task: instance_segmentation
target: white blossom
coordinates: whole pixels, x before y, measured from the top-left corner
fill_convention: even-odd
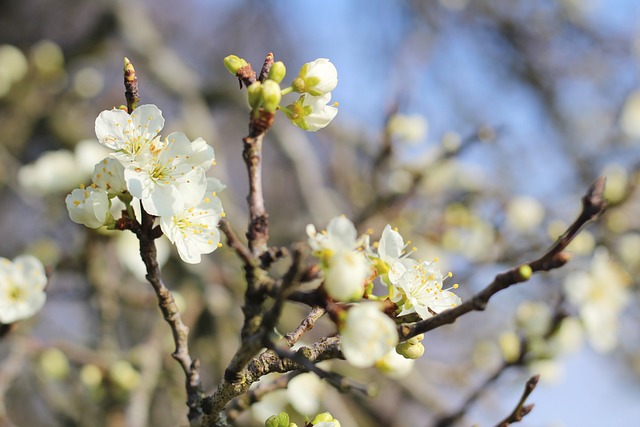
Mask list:
[[[81,182],[85,181],[86,177],[78,167],[74,153],[65,149],[49,151],[42,154],[37,160],[21,167],[18,172],[18,182],[25,189],[31,193],[39,195],[45,195],[60,192],[66,192],[75,187]]]
[[[324,288],[327,292],[334,300],[347,302],[360,299],[364,293],[364,285],[371,272],[371,267],[369,263],[362,252],[352,251],[340,251],[331,256],[328,260],[328,267],[325,272]]]
[[[355,367],[370,367],[398,343],[398,338],[395,322],[382,312],[376,303],[370,302],[365,302],[352,307],[348,312],[340,331],[342,338],[341,344],[342,352],[348,362]]]
[[[108,194],[117,195],[125,193],[127,189],[126,183],[124,177],[124,167],[120,161],[111,157],[107,157],[95,165],[91,180],[98,186],[106,190]]]
[[[44,268],[41,262],[31,255],[24,255],[15,258],[13,262],[5,258],[0,258],[0,323],[9,324],[32,316],[41,309],[47,297],[44,291],[47,281]]]
[[[343,216],[332,218],[325,231],[318,233],[313,225],[308,225],[306,230],[309,237],[309,245],[314,251],[314,255],[321,259],[325,275],[324,288],[333,299],[340,301],[349,301],[361,298],[364,292],[364,283],[371,273],[371,265],[368,261],[363,251],[360,250],[361,243],[357,238],[357,231],[352,222]]]
[[[390,349],[383,357],[376,361],[375,365],[378,370],[390,378],[398,379],[407,376],[411,371],[416,360],[412,359],[406,358],[398,353],[395,349]]]
[[[569,301],[579,307],[579,316],[582,322],[589,342],[594,349],[603,353],[609,352],[617,346],[618,320],[621,312],[629,302],[631,298],[628,288],[629,278],[611,259],[606,248],[600,247],[595,252],[589,272],[576,272],[569,275],[565,281],[565,290]]]
[[[163,142],[157,141],[149,151],[148,155],[138,156],[137,160],[125,166],[125,178],[129,192],[135,197],[141,199],[145,210],[152,215],[162,216],[171,215],[182,212],[185,208],[194,206],[202,199],[207,187],[206,171],[212,165],[214,158],[214,150],[202,138],[198,138],[192,142],[181,132],[171,133]]]
[[[96,229],[106,224],[111,217],[109,209],[110,203],[107,192],[103,189],[93,185],[85,188],[83,187],[75,189],[65,199],[66,204],[70,217],[74,222]]]
[[[413,263],[400,278],[396,284],[396,292],[391,298],[401,309],[399,316],[416,313],[423,319],[429,318],[435,313],[439,313],[445,310],[455,307],[461,303],[460,298],[450,291],[443,288],[443,275],[436,266],[434,262],[424,262],[418,263],[413,260]],[[458,287],[455,284],[453,288]]]
[[[154,144],[158,134],[164,125],[164,119],[160,110],[154,104],[138,106],[130,115],[125,111],[118,109],[103,111],[96,120],[95,125],[96,136],[101,144],[119,152],[118,158],[132,160],[140,153]]]
[[[160,217],[160,225],[162,230],[172,243],[176,245],[180,256],[183,261],[193,264],[200,262],[202,254],[212,253],[219,246],[220,238],[220,233],[216,226],[224,214],[222,205],[217,193],[223,190],[225,186],[215,178],[208,178],[205,196],[200,202],[176,214]]]
[[[330,93],[337,86],[338,80],[336,67],[331,63],[329,59],[324,58],[320,58],[303,65],[299,73],[298,77],[293,84],[298,92],[305,92],[314,96],[318,96]]]

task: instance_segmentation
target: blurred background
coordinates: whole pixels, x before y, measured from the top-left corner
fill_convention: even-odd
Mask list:
[[[248,124],[245,94],[223,66],[223,57],[235,53],[259,69],[268,51],[288,66],[288,84],[305,61],[329,57],[339,71],[339,85],[332,95],[341,110],[330,126],[316,133],[304,133],[279,114],[264,143],[264,184],[274,246],[304,241],[307,223],[322,227],[335,215],[346,214],[362,233],[371,228],[375,239],[389,222],[427,259],[439,257],[441,270],[452,271],[463,301],[490,283],[496,273],[538,257],[579,213],[581,196],[598,176],[607,175],[610,210],[572,243],[570,264],[495,296],[484,313],[473,313],[426,335],[426,352],[407,377],[395,381],[372,371],[354,372],[342,361],[332,361],[331,369],[378,385],[379,397],[344,396],[308,377],[301,387],[310,397],[300,402],[300,392],[279,391],[242,416],[238,425],[254,426],[285,407],[304,416],[329,409],[345,426],[400,426],[493,425],[512,411],[530,374],[541,373],[541,383],[528,400],[537,404],[522,426],[628,425],[640,416],[640,331],[639,325],[640,201],[635,191],[640,177],[640,31],[640,4],[633,0],[498,0],[210,1],[27,0],[0,2],[0,254],[8,259],[27,252],[39,257],[51,272],[46,306],[35,318],[20,323],[0,343],[0,420],[8,426],[109,426],[184,425],[186,410],[182,371],[171,358],[171,335],[157,308],[153,291],[144,281],[133,234],[96,232],[70,222],[63,197],[80,184],[89,182],[94,164],[106,155],[94,136],[94,120],[101,111],[125,103],[122,79],[123,57],[128,57],[137,69],[142,103],[155,103],[166,117],[165,133],[182,130],[192,139],[201,135],[215,149],[217,165],[210,173],[228,185],[222,196],[228,219],[241,236],[246,225],[246,175],[240,152]],[[184,308],[184,321],[192,328],[190,354],[201,359],[204,387],[212,391],[236,348],[241,324],[242,270],[232,251],[224,247],[194,266],[182,264],[172,246],[160,240],[164,278]],[[291,304],[279,325],[283,333],[295,327],[309,309]],[[328,320],[310,334],[309,341],[335,331]]]

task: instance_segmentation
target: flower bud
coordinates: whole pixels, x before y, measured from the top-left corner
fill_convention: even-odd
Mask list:
[[[396,351],[401,355],[408,359],[418,359],[423,355],[425,350],[424,346],[420,343],[413,344],[407,341],[401,343],[396,346]]]
[[[329,412],[324,412],[326,413],[317,414],[311,422],[312,425],[318,425],[321,423],[333,423],[332,427],[341,427],[341,426],[338,420],[334,418],[333,417]]]
[[[230,55],[224,58],[224,64],[227,69],[231,74],[235,76],[240,69],[248,65],[248,63],[243,59],[235,55]]]
[[[313,96],[321,96],[331,92],[336,87],[338,82],[337,75],[337,71],[334,65],[328,59],[320,58],[319,59],[303,65],[297,77],[292,84],[295,91],[302,93],[308,93]]]
[[[66,197],[65,201],[70,217],[74,222],[96,229],[106,224],[108,221],[113,219],[109,211],[110,205],[109,199],[106,191],[93,185],[89,187],[76,189]]]
[[[275,112],[279,104],[282,97],[280,85],[276,81],[267,79],[262,85],[262,97],[263,107],[265,111],[270,112]]]
[[[286,74],[286,68],[282,60],[277,62],[273,63],[269,71],[268,75],[268,79],[276,82],[277,83],[281,83],[284,78]]]
[[[256,81],[250,85],[247,89],[248,93],[248,101],[250,106],[253,110],[257,110],[261,105],[263,101],[262,90],[262,84],[260,81]]]
[[[282,412],[279,414],[270,416],[265,422],[265,427],[289,427],[289,416],[286,412]]]

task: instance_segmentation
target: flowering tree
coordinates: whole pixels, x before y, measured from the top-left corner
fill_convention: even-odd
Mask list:
[[[138,80],[132,64],[125,58],[124,76],[127,106],[101,112],[94,125],[98,142],[112,151],[95,165],[91,184],[72,191],[65,199],[70,219],[93,229],[103,228],[133,232],[139,241],[140,255],[146,269],[146,278],[155,291],[161,313],[171,329],[175,348],[172,355],[184,372],[188,419],[192,425],[221,426],[233,425],[240,412],[274,389],[285,388],[297,376],[309,371],[343,392],[371,393],[367,386],[319,365],[322,361],[344,358],[354,368],[374,367],[393,377],[400,378],[410,372],[414,360],[423,356],[425,334],[473,310],[483,310],[495,293],[530,279],[533,273],[561,268],[569,259],[564,250],[584,225],[600,216],[604,210],[604,178],[595,182],[583,199],[582,213],[549,249],[538,258],[497,275],[493,281],[465,302],[453,292],[459,284],[445,285],[452,273],[442,274],[435,259],[428,261],[417,259],[398,231],[387,224],[378,241],[371,242],[371,232],[358,236],[356,226],[345,216],[334,217],[320,233],[312,223],[307,226],[308,245],[296,244],[289,248],[269,246],[269,216],[265,207],[262,177],[263,141],[279,109],[296,126],[312,132],[328,126],[337,113],[336,105],[327,105],[338,82],[336,67],[327,59],[318,59],[304,65],[289,87],[281,88],[287,69],[269,53],[258,75],[246,61],[236,56],[225,57],[225,67],[246,87],[250,110],[248,135],[244,139],[243,157],[249,178],[247,243],[242,242],[227,220],[219,195],[226,185],[206,174],[215,162],[214,149],[201,138],[191,141],[184,133],[174,132],[163,138],[160,133],[165,123],[161,111],[154,105],[139,105]],[[213,393],[206,393],[201,382],[201,365],[189,347],[189,331],[174,297],[162,279],[155,241],[164,234],[175,245],[183,262],[194,264],[221,246],[221,232],[242,263],[246,284],[242,309],[244,317],[239,344]],[[34,257],[18,257],[13,263],[2,258],[2,322],[7,325],[36,313],[44,303],[45,270]],[[291,302],[306,305],[310,310],[296,328],[281,336],[275,330],[285,306]],[[326,314],[337,330],[293,350],[304,335]],[[533,376],[516,408],[499,425],[507,425],[519,421],[533,408],[525,403],[538,378]],[[326,412],[306,421],[306,425],[339,426],[340,422]],[[295,426],[285,412],[267,418],[265,426]],[[282,275],[273,275],[272,264],[286,259],[290,265]],[[300,92],[298,99],[286,106],[280,104],[284,95]],[[288,374],[264,384],[259,380],[272,373]],[[507,363],[521,362],[523,353],[520,349]],[[538,334],[554,334],[550,324]],[[309,251],[317,261],[308,263]]]
[[[532,401],[545,394],[535,385],[557,379],[564,359],[585,343],[598,354],[616,354],[632,368],[636,362],[634,331],[624,327],[622,312],[633,305],[639,243],[632,198],[639,177],[615,165],[591,169],[610,159],[616,150],[573,150],[570,124],[583,123],[592,111],[564,111],[560,88],[567,87],[553,54],[538,62],[534,53],[545,52],[528,26],[545,22],[509,7],[473,6],[442,0],[440,8],[468,7],[468,11],[449,14],[408,2],[416,20],[448,22],[444,17],[467,16],[461,35],[478,27],[506,43],[514,73],[536,90],[557,127],[565,126],[566,151],[575,156],[578,181],[564,181],[540,143],[531,156],[512,142],[506,128],[479,126],[464,137],[452,131],[437,140],[423,114],[407,114],[410,97],[423,97],[414,54],[393,61],[402,76],[402,91],[381,116],[380,124],[354,130],[342,107],[353,101],[383,111],[370,94],[382,87],[372,75],[390,55],[375,56],[377,65],[360,69],[357,83],[366,83],[366,91],[348,79],[338,58],[313,60],[290,72],[288,54],[268,55],[258,71],[242,58],[198,45],[225,77],[213,78],[181,61],[170,43],[161,43],[135,4],[124,2],[108,6],[126,42],[124,67],[125,98],[107,76],[115,74],[114,57],[87,67],[83,48],[74,53],[47,40],[34,45],[26,57],[21,44],[0,46],[0,119],[6,138],[0,149],[0,220],[5,237],[0,243],[0,297],[0,425],[87,425],[310,426],[466,425],[475,422],[508,425],[519,422],[533,410]],[[532,192],[547,181],[572,188],[565,199],[516,195],[509,179],[528,161],[545,163],[546,181],[529,174]],[[637,135],[637,96],[629,96],[618,106],[621,135]],[[463,162],[466,155],[484,163],[488,152],[500,153],[505,162],[486,163],[498,178],[488,179]],[[483,114],[464,116],[474,99],[466,94],[447,127],[463,129]],[[616,62],[573,59],[574,66],[603,67]],[[573,25],[574,16],[563,21],[574,37],[589,27]],[[434,90],[427,97],[445,112],[447,106]],[[112,29],[96,30],[96,40],[108,43]],[[612,210],[594,229],[584,227],[601,216],[608,204]],[[480,111],[500,114],[501,110],[484,103]],[[511,387],[492,400],[496,387]],[[15,129],[32,129],[29,138]],[[535,416],[549,409],[536,405]]]

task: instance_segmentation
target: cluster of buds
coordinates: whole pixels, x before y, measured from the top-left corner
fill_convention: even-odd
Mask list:
[[[251,75],[250,66],[245,60],[234,55],[230,55],[224,59],[225,67],[235,76],[247,83],[248,102],[255,117],[261,112],[273,113],[277,110],[282,111],[291,121],[295,125],[304,130],[314,132],[327,126],[337,114],[336,104],[330,105],[331,93],[337,85],[337,71],[334,65],[327,59],[321,58],[303,65],[298,75],[292,82],[290,86],[283,88],[281,84],[286,75],[286,66],[280,61],[271,63],[265,79],[257,80]],[[293,92],[300,93],[299,99],[286,106],[280,104],[283,96]]]

